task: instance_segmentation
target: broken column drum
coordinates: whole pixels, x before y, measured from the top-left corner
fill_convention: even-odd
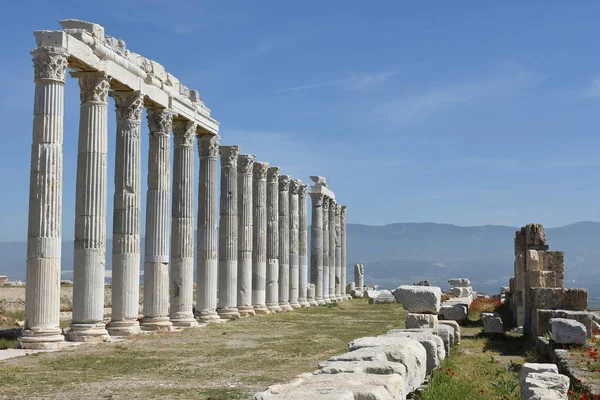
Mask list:
[[[238,159],[238,265],[237,300],[238,310],[241,316],[245,316],[256,315],[252,303],[252,259],[253,237],[253,221],[252,184],[253,166],[256,156],[247,154],[241,154]]]
[[[269,312],[266,303],[267,247],[267,177],[268,163],[264,162],[254,162],[253,169],[253,187],[252,191],[253,201],[253,237],[252,260],[252,304],[256,314],[265,314]]]
[[[298,241],[299,245],[299,297],[298,301],[302,307],[310,307],[307,294],[308,292],[308,279],[307,275],[308,263],[308,227],[307,204],[308,184],[301,184],[300,187],[298,196],[299,202],[299,237]]]
[[[311,305],[321,305],[325,304],[323,297],[323,211],[323,204],[324,196],[320,193],[310,193],[312,206],[311,225],[311,254],[310,275],[311,283],[315,285],[315,299],[308,298]]]
[[[357,291],[358,289],[360,292],[364,291],[364,266],[361,264],[356,264],[354,268],[354,280]]]
[[[289,193],[289,235],[290,240],[289,245],[290,256],[289,271],[289,302],[291,307],[296,308],[300,308],[301,306],[298,299],[299,295],[299,213],[298,194],[301,183],[299,180],[292,179],[290,184]]]
[[[267,171],[267,259],[266,282],[266,304],[269,311],[274,312],[282,311],[279,305],[279,181],[280,171],[279,167],[269,167]]]
[[[289,259],[290,255],[289,246],[289,239],[290,235],[289,228],[289,190],[291,179],[289,175],[280,175],[279,178],[279,304],[283,311],[289,311],[293,310],[289,303]]]

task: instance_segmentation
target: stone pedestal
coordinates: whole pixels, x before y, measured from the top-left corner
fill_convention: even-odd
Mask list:
[[[267,258],[266,281],[266,303],[267,307],[270,312],[278,312],[282,310],[279,304],[279,181],[280,171],[279,167],[269,167],[267,171]]]
[[[341,301],[345,300],[345,295],[342,293],[345,287],[343,287],[342,274],[341,242],[341,205],[337,204],[336,203],[334,220],[335,226],[335,294],[337,301]]]
[[[75,241],[73,271],[74,280],[73,289],[73,319],[65,338],[70,341],[108,341],[110,337],[103,321],[106,247],[107,158],[107,108],[110,79],[105,73],[91,72],[78,72],[71,75],[79,79],[81,105],[79,127],[75,213]]]
[[[308,261],[308,234],[307,197],[309,185],[301,183],[298,196],[299,206],[299,265],[299,302],[302,307],[310,307],[310,304],[308,300],[308,279],[307,275]],[[316,301],[314,301],[314,291],[313,293],[313,301],[316,306]]]
[[[364,266],[361,264],[355,264],[354,269],[354,280],[356,289],[363,293],[364,290]]]
[[[113,336],[126,336],[140,333],[138,318],[139,310],[141,214],[141,122],[143,107],[143,95],[136,91],[114,91],[110,93],[115,102],[117,121],[117,126],[115,160],[115,182],[113,222],[112,269],[112,303],[111,320],[108,326],[108,333]]]
[[[256,156],[244,154],[238,157],[238,270],[237,293],[237,304],[239,312],[241,316],[248,316],[255,315],[255,311],[252,303],[252,258],[253,236],[253,223],[252,184],[253,166]]]
[[[311,267],[310,274],[311,282],[315,287],[315,298],[308,297],[308,300],[311,305],[321,305],[325,304],[323,297],[323,222],[323,194],[319,193],[310,193],[312,206],[311,225]]]
[[[147,115],[149,130],[148,181],[146,208],[146,228],[145,243],[143,319],[141,325],[143,330],[152,331],[173,329],[169,317],[169,224],[170,170],[170,135],[172,128],[172,112],[163,108],[155,107],[147,109]]]
[[[239,146],[220,146],[221,164],[220,216],[219,233],[219,291],[217,312],[222,319],[232,319],[239,318],[240,314],[237,308],[238,236],[238,221],[237,164],[240,150]]]
[[[290,256],[289,273],[289,302],[291,307],[296,308],[300,308],[301,306],[298,299],[299,295],[299,213],[298,194],[301,182],[298,180],[291,180],[289,192],[289,235],[290,240],[289,245]]]
[[[330,256],[329,252],[330,246],[329,242],[330,238],[329,231],[329,217],[330,199],[324,196],[322,209],[323,213],[323,283],[323,301],[327,304],[331,303],[330,296],[330,263],[329,265]]]
[[[289,189],[291,182],[290,176],[286,175],[280,175],[279,178],[279,305],[283,311],[289,311],[293,310],[289,303],[289,260],[290,256],[289,245],[290,236],[289,225]]]
[[[35,73],[35,92],[30,179],[26,281],[25,328],[19,340],[21,348],[32,349],[57,349],[64,347],[64,339],[59,323],[60,305],[61,254],[62,185],[64,84],[67,64],[67,55],[64,49],[52,47],[41,47],[32,51]]]
[[[266,303],[267,248],[267,177],[268,163],[264,162],[255,162],[253,166],[253,187],[252,191],[253,201],[253,237],[252,260],[252,304],[256,314],[264,314],[269,313]]]
[[[198,323],[194,317],[193,303],[194,241],[194,148],[196,133],[196,125],[190,121],[177,120],[173,122],[174,144],[173,179],[172,198],[171,263],[170,314],[170,320],[174,326],[187,328],[197,327]]]
[[[328,241],[329,249],[329,298],[331,302],[338,302],[341,300],[337,295],[337,291],[339,287],[339,276],[337,275],[336,260],[337,234],[336,236],[336,214],[337,204],[334,199],[329,199],[329,208],[328,215],[329,213],[328,225],[329,243]]]
[[[197,245],[198,249],[197,258],[197,304],[195,313],[198,320],[202,322],[212,322],[220,320],[217,311],[218,253],[218,201],[217,197],[218,191],[217,183],[218,179],[217,174],[220,136],[203,135],[198,138],[198,148],[200,164],[199,180]]]

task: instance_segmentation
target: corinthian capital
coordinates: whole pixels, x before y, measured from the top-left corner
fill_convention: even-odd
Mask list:
[[[141,124],[141,120],[144,103],[143,100],[143,95],[138,91],[112,91],[108,94],[115,100],[115,108],[118,121],[124,122],[126,121],[138,124]]]
[[[322,193],[318,193],[313,192],[309,193],[311,198],[313,208],[314,207],[319,207],[323,206],[324,195]]]
[[[159,107],[152,107],[147,109],[147,119],[150,133],[160,132],[163,133],[170,134],[172,129],[172,120],[173,114],[171,110],[165,108]]]
[[[257,161],[259,162],[254,162],[253,167],[253,178],[259,180],[265,180],[267,177],[268,164],[267,162],[263,162]]]
[[[203,135],[199,137],[198,142],[198,146],[199,156],[202,157],[216,158],[219,154],[220,136],[218,135]]]
[[[71,72],[72,77],[78,78],[80,90],[80,100],[82,104],[90,102],[107,104],[108,100],[108,93],[110,86],[110,77],[102,72]]]
[[[256,157],[255,155],[247,154],[240,154],[238,158],[238,173],[243,174],[252,174],[254,161],[255,161]]]
[[[323,200],[323,208],[325,211],[329,210],[330,202],[331,199],[330,198],[325,196]]]
[[[268,168],[267,175],[267,181],[271,183],[278,183],[280,174],[280,168],[275,166],[273,166]]]
[[[346,218],[346,210],[347,206],[346,205],[342,205],[341,208],[341,220],[342,224],[345,224]]]
[[[279,191],[288,191],[291,183],[291,177],[288,175],[280,175],[279,178]]]
[[[302,182],[301,181],[296,179],[292,179],[290,183],[290,194],[298,195],[300,187]]]
[[[341,205],[336,203],[335,206],[335,215],[337,216],[341,215]]]
[[[196,134],[196,125],[194,122],[186,120],[173,120],[173,127],[174,141],[176,146],[187,146],[185,147],[193,146]]]
[[[220,146],[221,166],[231,167],[233,168],[237,168],[238,157],[240,152],[240,146]]]
[[[299,190],[299,196],[304,198],[306,197],[308,192],[309,186],[308,184],[301,183]]]
[[[66,69],[68,65],[67,57],[68,55],[64,48],[56,47],[40,47],[33,50],[31,53],[33,57],[34,69],[34,76],[36,81],[41,80],[49,80],[64,83],[66,78]]]

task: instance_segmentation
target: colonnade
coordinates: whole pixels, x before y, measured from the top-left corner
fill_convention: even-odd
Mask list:
[[[175,327],[194,327],[207,322],[282,311],[345,299],[345,207],[338,204],[329,189],[319,192],[312,191],[312,232],[310,282],[315,285],[315,298],[308,296],[308,221],[307,198],[309,186],[250,154],[240,154],[240,146],[221,146],[216,122],[208,117],[197,93],[178,84],[180,96],[172,94],[164,84],[161,89],[171,95],[168,106],[157,104],[151,96],[162,99],[152,88],[156,66],[144,76],[149,83],[137,88],[124,85],[125,76],[113,76],[98,68],[82,71],[83,62],[71,65],[73,58],[90,56],[73,54],[69,48],[41,45],[32,52],[35,72],[35,92],[30,184],[25,330],[19,340],[22,348],[49,349],[63,347],[65,338],[71,341],[107,341],[112,336],[126,336],[146,331],[171,330]],[[79,81],[81,100],[78,143],[74,256],[73,319],[64,336],[59,325],[60,306],[63,131],[64,88],[67,67],[77,68],[71,75]],[[108,122],[108,96],[114,99],[117,118],[113,199],[112,302],[111,321],[106,325],[103,318],[106,249]],[[145,106],[149,135],[142,318],[138,321],[141,233],[141,125]],[[69,36],[69,45],[76,40],[85,41],[89,30],[98,36],[98,25],[81,22],[61,21]],[[199,182],[194,182],[195,147],[199,156]],[[197,274],[197,296],[195,309],[193,305],[194,266]],[[194,193],[198,192],[198,210],[194,209]]]

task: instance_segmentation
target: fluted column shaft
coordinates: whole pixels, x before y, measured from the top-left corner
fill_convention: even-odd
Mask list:
[[[330,247],[329,240],[330,239],[329,232],[329,217],[330,197],[324,197],[323,202],[323,271],[323,299],[325,303],[331,303],[330,294],[330,266],[329,261],[330,257],[329,252]]]
[[[238,157],[238,237],[238,260],[237,305],[241,316],[249,316],[255,314],[254,308],[252,304],[252,263],[253,241],[253,187],[252,183],[253,177],[253,165],[256,157],[253,155],[243,154]]]
[[[149,128],[149,144],[146,211],[145,242],[143,318],[141,326],[145,330],[169,330],[173,327],[169,319],[169,236],[170,160],[170,136],[172,128],[172,114],[170,110],[163,108],[155,107],[147,109],[147,116]]]
[[[290,311],[293,309],[289,303],[289,263],[290,255],[289,244],[290,239],[289,222],[289,190],[291,179],[289,175],[280,175],[279,180],[279,304],[283,311]]]
[[[301,306],[298,299],[299,297],[299,197],[298,195],[301,183],[300,181],[295,179],[290,182],[289,195],[289,250],[290,254],[289,263],[289,304],[294,308],[300,308]]]
[[[346,240],[346,206],[342,204],[340,218],[341,222],[341,262],[342,296],[347,299],[351,299],[350,293],[347,293],[347,268],[346,261],[347,263]]]
[[[307,296],[308,284],[307,270],[308,262],[307,258],[308,250],[308,233],[307,231],[308,227],[307,204],[308,185],[304,184],[301,184],[298,195],[299,209],[299,277],[299,302],[302,307],[310,307]]]
[[[170,320],[174,326],[185,327],[197,327],[198,323],[194,317],[193,308],[194,236],[194,151],[196,132],[196,126],[193,122],[182,120],[175,120],[173,124],[174,144],[171,233],[171,255]]]
[[[35,73],[35,95],[33,113],[29,202],[26,280],[25,328],[19,340],[21,347],[31,349],[56,349],[64,346],[64,341],[59,324],[61,264],[62,212],[64,87],[67,64],[67,53],[63,48],[41,47],[32,51]]]
[[[280,171],[279,167],[269,167],[267,171],[267,259],[266,282],[266,304],[269,311],[274,312],[282,311],[279,305],[279,181]]]
[[[313,305],[321,305],[325,304],[323,297],[324,276],[323,271],[323,252],[324,248],[323,243],[323,202],[324,196],[320,193],[310,193],[312,206],[311,225],[311,283],[315,285],[315,298],[313,299],[309,298],[308,301]]]
[[[268,163],[264,162],[255,162],[253,166],[253,183],[252,194],[253,200],[252,204],[253,210],[253,237],[252,260],[252,304],[257,314],[264,314],[269,312],[266,303],[266,282],[267,248],[267,177]]]
[[[239,146],[220,146],[221,164],[220,216],[219,233],[219,291],[217,312],[221,318],[226,319],[240,318],[240,314],[237,307],[238,240],[238,211],[237,172],[238,158],[240,150]]]
[[[72,322],[66,335],[67,340],[76,341],[101,341],[110,339],[103,320],[104,302],[104,288],[106,253],[106,213],[107,191],[107,114],[108,94],[110,78],[102,72],[76,72],[71,75],[79,79],[81,107],[80,112],[77,167],[76,196],[75,208],[74,273]]]
[[[336,287],[339,286],[339,282],[337,282],[336,255],[336,235],[335,212],[337,205],[334,199],[330,199],[329,210],[329,231],[328,229],[329,237],[329,297],[331,301],[339,301],[339,300],[336,294]]]
[[[197,239],[198,243],[197,262],[197,296],[196,317],[203,322],[215,321],[220,319],[216,311],[217,305],[218,259],[218,197],[218,174],[217,176],[220,136],[203,135],[198,138],[198,148],[200,164],[199,178],[198,213],[198,226]]]
[[[336,205],[334,212],[335,213],[334,217],[335,241],[335,293],[337,301],[341,301],[345,300],[345,296],[342,295],[342,269],[341,246],[341,205],[337,204]]]
[[[139,324],[137,320],[139,312],[140,261],[141,197],[141,122],[143,107],[143,95],[136,91],[114,91],[110,93],[115,102],[117,121],[116,146],[115,157],[113,228],[112,263],[112,304],[111,319],[108,330],[111,335],[118,336],[124,336],[140,333]]]

